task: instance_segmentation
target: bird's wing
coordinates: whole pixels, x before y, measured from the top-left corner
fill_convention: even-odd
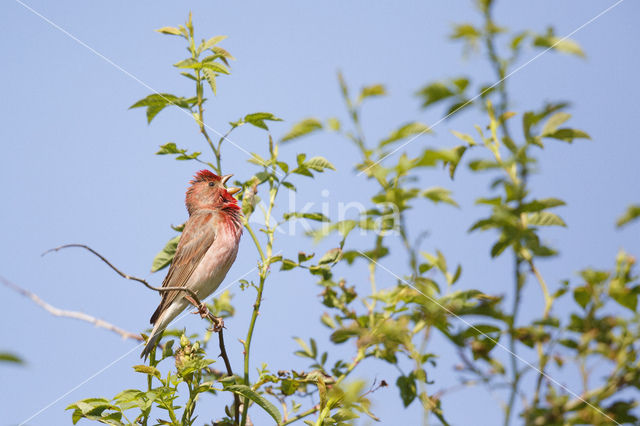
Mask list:
[[[192,215],[187,222],[184,229],[168,273],[163,282],[162,287],[184,287],[209,248],[213,243],[216,237],[215,228],[210,223],[214,218],[213,212],[204,212]],[[187,293],[178,291],[163,292],[161,302],[149,321],[154,324],[160,316],[171,304],[175,300],[179,293]]]

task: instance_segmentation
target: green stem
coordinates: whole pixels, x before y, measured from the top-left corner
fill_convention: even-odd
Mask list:
[[[250,354],[250,348],[255,327],[256,322],[259,314],[259,310],[265,281],[265,277],[261,275],[256,298],[256,300],[253,306],[253,309],[249,327],[246,339],[244,343],[244,379],[245,385],[249,386],[250,383],[249,378]],[[246,426],[249,402],[249,398],[244,398],[241,422],[242,426]]]
[[[272,252],[274,234],[273,230],[269,225],[271,215],[278,189],[274,187],[270,182],[270,189],[269,206],[265,216],[265,228],[267,236],[266,255],[250,225],[247,222],[245,225],[252,238],[261,257],[262,263],[260,270],[260,279],[258,287],[249,327],[244,344],[244,379],[245,385],[250,386],[249,370],[250,364],[250,349],[254,331],[260,308],[266,279],[268,272],[268,267],[267,260],[271,258]],[[249,399],[244,397],[241,424],[242,426],[246,426],[248,411]],[[275,157],[272,150],[272,157]]]
[[[507,67],[505,62],[498,54],[495,45],[495,24],[492,17],[492,4],[489,4],[484,12],[485,23],[484,34],[484,38],[490,62],[499,81],[498,86],[498,92],[500,96],[500,102],[497,106],[497,115],[499,119],[507,110],[508,106],[508,94],[506,88],[506,78]],[[500,120],[504,132],[504,136],[511,139],[508,127],[504,121]]]
[[[280,424],[280,426],[285,426],[295,422],[312,414],[318,411],[319,411],[320,407],[319,405],[315,405],[315,406],[311,408]]]
[[[221,159],[220,150],[216,148],[211,139],[206,129],[204,122],[204,110],[203,105],[204,101],[203,96],[203,89],[201,77],[200,70],[196,70],[196,76],[197,80],[196,82],[197,104],[197,116],[196,120],[200,130],[200,132],[206,140],[216,158],[216,162],[217,166],[215,170],[218,175],[221,175]]]
[[[260,256],[262,263],[264,264],[266,263],[266,259],[259,241],[257,237],[251,227],[248,223],[245,223],[245,228],[249,233]]]
[[[521,299],[521,294],[523,277],[521,269],[522,259],[515,253],[515,292],[511,315],[508,326],[509,336],[509,346],[512,376],[509,398],[505,412],[504,425],[507,426],[510,424],[512,412],[514,407],[519,384],[520,376],[517,363],[516,350],[515,325]]]

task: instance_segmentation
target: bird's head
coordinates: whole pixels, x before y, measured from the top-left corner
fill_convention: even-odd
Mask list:
[[[191,186],[188,189],[186,195],[186,205],[190,215],[197,209],[203,208],[226,209],[224,208],[239,209],[237,201],[232,195],[238,192],[241,188],[226,188],[226,183],[233,175],[225,175],[221,177],[208,170],[201,170],[195,174],[194,179],[190,181]]]

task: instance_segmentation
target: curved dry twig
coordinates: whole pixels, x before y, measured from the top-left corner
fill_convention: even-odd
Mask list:
[[[150,284],[144,279],[126,274],[117,268],[106,258],[98,252],[87,245],[81,244],[66,244],[46,251],[41,255],[43,256],[51,252],[55,252],[67,248],[82,248],[94,254],[114,271],[123,278],[141,283],[146,287],[152,290],[160,293],[170,291],[182,291],[188,294],[186,298],[197,310],[196,312],[204,313],[203,318],[208,318],[213,324],[213,330],[218,333],[220,350],[220,356],[222,357],[229,376],[233,376],[231,365],[227,354],[223,336],[223,332],[224,324],[221,318],[216,317],[208,311],[205,304],[201,301],[193,290],[183,287],[155,287]],[[80,313],[76,313],[92,318],[88,315]]]
[[[196,294],[191,289],[180,287],[154,287],[145,280],[125,273],[117,268],[102,255],[87,245],[81,244],[68,244],[47,250],[41,255],[43,256],[51,252],[56,252],[62,249],[69,248],[82,248],[90,252],[96,256],[122,277],[126,279],[138,282],[150,289],[161,293],[168,291],[183,291],[193,298],[196,303],[195,307],[199,309],[204,305],[202,303],[198,298]]]
[[[144,341],[143,337],[139,334],[133,333],[116,326],[103,320],[82,312],[59,309],[42,300],[39,296],[32,292],[23,288],[1,276],[0,277],[0,281],[6,286],[26,297],[30,299],[35,303],[51,314],[55,316],[71,318],[91,323],[98,327],[106,329],[115,333],[126,339],[131,339],[139,341]]]

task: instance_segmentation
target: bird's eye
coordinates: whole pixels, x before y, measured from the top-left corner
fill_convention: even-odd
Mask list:
[[[215,183],[213,182],[209,182],[209,186],[211,187],[215,186]]]

